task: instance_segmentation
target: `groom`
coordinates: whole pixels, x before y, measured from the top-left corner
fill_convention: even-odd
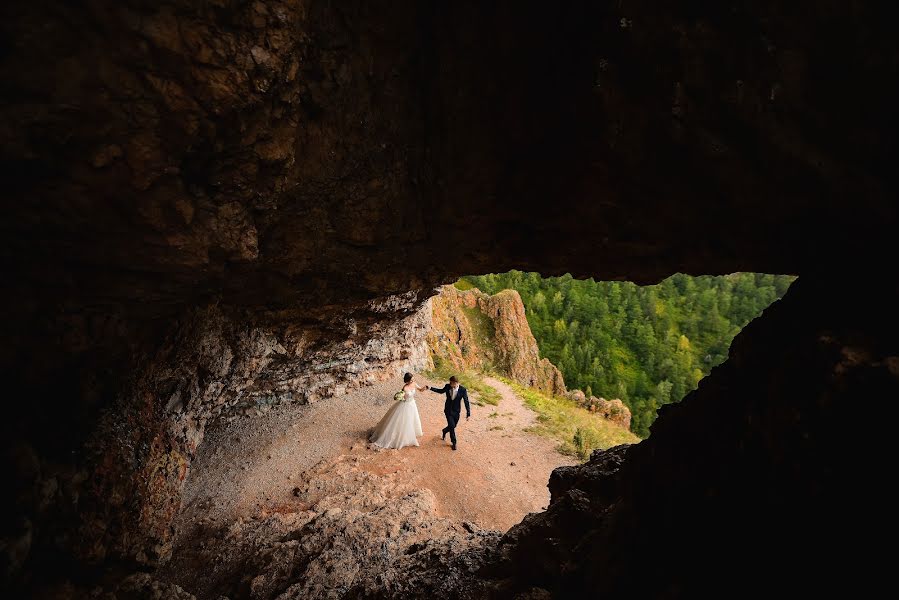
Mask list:
[[[452,443],[452,450],[456,451],[457,443],[455,428],[461,416],[461,401],[464,400],[466,411],[466,419],[470,418],[471,414],[469,400],[467,394],[467,390],[461,386],[455,376],[451,376],[448,384],[442,388],[430,387],[431,391],[438,393],[445,393],[446,397],[444,412],[446,416],[448,425],[442,431],[444,441],[448,432]]]

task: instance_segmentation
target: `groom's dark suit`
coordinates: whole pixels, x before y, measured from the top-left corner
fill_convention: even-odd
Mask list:
[[[455,428],[461,416],[461,402],[464,400],[467,418],[471,415],[469,400],[466,388],[459,385],[454,396],[452,387],[448,384],[442,388],[430,387],[431,391],[438,393],[445,393],[446,397],[444,412],[446,416],[448,425],[442,431],[443,434],[449,433],[454,449],[457,442],[455,432]]]

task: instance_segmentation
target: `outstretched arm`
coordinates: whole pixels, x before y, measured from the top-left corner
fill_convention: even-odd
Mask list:
[[[442,387],[444,388],[430,387],[431,392],[432,391],[438,393],[445,393],[447,389],[447,386]]]
[[[420,391],[425,391],[429,389],[429,387],[425,385],[426,386],[417,386],[417,390]]]

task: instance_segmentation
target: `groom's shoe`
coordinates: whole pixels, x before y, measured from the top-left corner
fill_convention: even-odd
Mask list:
[[[443,431],[442,429],[442,440],[444,440],[445,442],[446,436],[448,432],[444,429]]]
[[[453,443],[452,445],[452,449],[454,452],[457,448],[456,443]]]

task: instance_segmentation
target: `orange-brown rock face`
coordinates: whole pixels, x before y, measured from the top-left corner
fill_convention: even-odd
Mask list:
[[[563,395],[566,391],[562,374],[547,358],[540,358],[538,346],[527,321],[523,304],[517,291],[505,290],[492,296],[475,289],[461,291],[452,286],[444,286],[438,295],[430,300],[432,312],[432,329],[427,338],[433,356],[446,361],[461,371],[490,372],[501,373],[526,386],[530,386],[550,394]]]

